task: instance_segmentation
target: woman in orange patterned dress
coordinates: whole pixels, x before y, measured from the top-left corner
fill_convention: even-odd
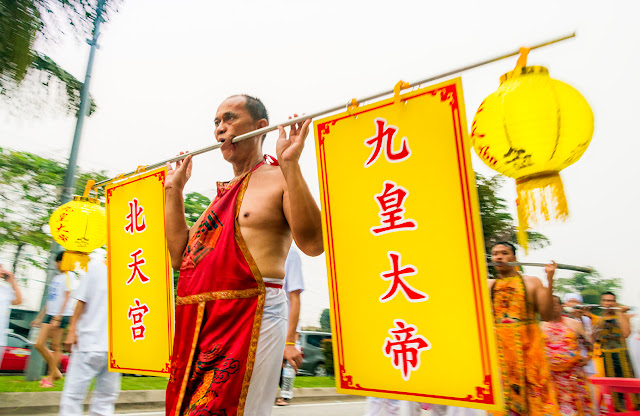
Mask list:
[[[560,415],[547,361],[541,332],[536,314],[539,313],[543,319],[548,320],[552,316],[553,306],[553,296],[551,292],[556,265],[552,263],[545,267],[549,287],[544,287],[538,278],[521,275],[514,266],[502,265],[495,266],[499,278],[488,281],[491,291],[495,326],[505,402],[505,410],[501,412],[493,412],[493,416],[519,415],[542,416]],[[492,249],[492,262],[497,263],[516,262],[515,247],[507,242],[499,242]]]
[[[588,380],[583,367],[589,362],[589,357],[583,357],[579,345],[580,338],[587,344],[589,349],[590,343],[587,342],[583,327],[579,321],[562,316],[562,305],[559,297],[555,297],[554,318],[550,321],[541,324],[546,345],[546,350],[549,361],[553,383],[556,388],[558,402],[561,414],[565,416],[592,416],[593,412]]]

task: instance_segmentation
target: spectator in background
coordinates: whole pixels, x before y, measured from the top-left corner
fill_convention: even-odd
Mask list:
[[[40,381],[41,387],[48,388],[53,387],[53,382],[62,378],[62,374],[58,368],[62,354],[61,341],[63,330],[68,326],[70,317],[73,313],[74,304],[70,299],[70,294],[75,284],[76,275],[69,271],[62,271],[61,265],[64,252],[60,252],[56,257],[55,265],[59,272],[51,281],[48,289],[47,302],[31,325],[33,327],[41,326],[38,338],[34,347],[40,353],[47,363],[50,373]],[[47,342],[51,338],[50,346],[52,353],[47,346]]]
[[[21,292],[15,280],[14,274],[6,270],[5,270],[2,264],[0,264],[0,365],[4,355],[4,349],[7,344],[7,335],[9,324],[9,318],[11,307],[20,304],[22,301],[22,297]]]
[[[287,295],[289,309],[288,326],[283,361],[283,367],[288,362],[293,368],[297,372],[302,365],[303,358],[298,343],[300,305],[301,307],[300,295],[304,289],[304,281],[302,271],[301,259],[299,254],[293,245],[289,251],[285,264],[285,268],[284,289]],[[291,390],[290,397],[284,397],[281,391],[281,396],[276,400],[276,405],[280,406],[284,406],[288,405],[288,401],[293,398],[293,390]],[[281,372],[280,385],[282,388],[282,374]],[[295,380],[295,372],[293,377]]]
[[[77,302],[65,343],[65,348],[72,351],[60,404],[59,416],[79,416],[83,414],[84,402],[92,380],[96,379],[95,387],[92,396],[89,414],[105,416],[114,414],[114,407],[120,391],[121,373],[108,372],[108,314],[107,291],[107,268],[103,261],[92,261],[88,266],[87,273],[82,279],[78,288],[73,294]]]
[[[593,340],[596,345],[594,349],[594,359],[599,376],[626,378],[636,378],[627,347],[626,338],[631,334],[630,323],[630,316],[626,313],[630,308],[618,304],[616,296],[613,292],[606,292],[601,295],[601,308],[603,312],[602,316],[592,315]],[[613,393],[614,406],[617,412],[623,412],[626,408],[623,393]],[[634,393],[631,397],[634,409],[626,409],[629,411],[637,409],[640,404],[640,398]]]
[[[580,294],[572,293],[568,293],[564,295],[564,309],[568,316],[581,322],[585,335],[585,339],[580,341],[580,350],[583,357],[589,356],[589,352],[584,342],[585,341],[592,343],[592,321],[589,315],[588,308],[586,308],[582,305],[583,299]],[[595,367],[592,359],[584,366],[584,370],[589,377],[595,374]]]
[[[562,315],[563,306],[559,297],[554,296],[554,307],[551,319],[541,324],[546,346],[546,352],[550,367],[552,380],[556,388],[558,402],[560,413],[564,416],[589,416],[594,415],[590,391],[590,385],[583,367],[590,361],[589,355],[583,356],[580,350],[580,340],[583,340],[583,344],[590,352],[591,346],[587,339],[582,322]]]

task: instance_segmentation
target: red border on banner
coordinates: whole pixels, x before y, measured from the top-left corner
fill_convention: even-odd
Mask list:
[[[455,81],[451,84],[400,98],[402,102],[429,94],[435,96],[439,93],[442,102],[449,100],[456,143],[456,149],[458,161],[458,170],[461,187],[465,221],[467,233],[467,246],[471,269],[476,315],[476,320],[480,344],[482,363],[484,386],[476,386],[475,398],[471,394],[465,397],[454,397],[367,388],[353,382],[352,376],[347,375],[344,362],[341,327],[340,307],[335,260],[331,215],[331,205],[328,189],[328,174],[324,144],[325,136],[337,122],[354,116],[394,105],[393,101],[384,103],[361,111],[354,111],[350,114],[317,125],[317,131],[322,187],[326,224],[325,232],[327,236],[328,245],[327,250],[329,254],[328,270],[333,291],[332,302],[338,335],[336,342],[340,377],[340,387],[346,390],[353,390],[404,395],[418,397],[444,399],[470,403],[497,404],[493,388],[491,372],[490,357],[486,346],[488,342],[487,326],[484,299],[482,295],[482,282],[480,272],[480,261],[478,257],[477,232],[473,220],[469,179],[467,174],[468,164],[465,154],[465,145],[459,107],[457,83]]]
[[[134,372],[164,374],[170,374],[170,365],[173,348],[173,329],[174,323],[172,298],[167,296],[168,325],[167,332],[168,337],[169,353],[165,368],[160,370],[153,370],[124,367],[120,367],[113,356],[113,343],[112,325],[108,326],[110,362],[109,367],[114,369],[123,370]],[[110,208],[109,201],[115,190],[123,186],[128,185],[141,180],[156,176],[164,188],[165,178],[166,180],[166,171],[160,170],[158,171],[152,171],[146,174],[142,174],[133,180],[124,182],[115,186],[107,188],[105,194],[106,202],[106,207],[107,229],[109,230],[110,214]],[[173,288],[173,283],[171,269],[167,263],[166,274],[166,281],[167,287]],[[111,274],[108,272],[108,288],[109,298],[112,298]],[[111,256],[109,251],[107,251],[107,260],[108,270],[110,270],[111,262]],[[109,316],[113,316],[112,311],[112,305],[110,301],[108,304],[109,310]],[[107,233],[107,247],[111,245],[110,233]],[[166,202],[163,197],[163,212],[166,208]],[[168,249],[165,242],[165,251],[168,256]]]

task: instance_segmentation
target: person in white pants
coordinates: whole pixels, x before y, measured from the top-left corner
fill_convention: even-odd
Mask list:
[[[72,346],[72,353],[68,367],[60,403],[59,416],[70,416],[83,415],[84,402],[93,377],[96,381],[89,410],[90,415],[106,416],[114,414],[115,403],[119,395],[120,389],[121,374],[108,372],[108,316],[107,293],[107,268],[103,261],[94,261],[89,264],[87,273],[82,279],[78,288],[72,295],[78,301],[70,324],[68,333],[65,343],[67,349]]]
[[[372,397],[367,397],[366,400],[367,403],[365,412],[365,416],[419,416],[421,412],[420,403],[416,402],[406,401],[391,399]]]

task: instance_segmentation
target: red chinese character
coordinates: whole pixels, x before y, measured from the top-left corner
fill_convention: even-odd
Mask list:
[[[406,137],[402,137],[401,148],[398,152],[393,152],[393,142],[398,130],[397,126],[386,125],[386,120],[382,118],[375,118],[376,128],[376,135],[369,138],[364,141],[364,144],[369,147],[375,147],[368,160],[365,162],[364,167],[366,168],[372,165],[379,158],[384,146],[385,150],[385,156],[388,162],[395,163],[408,159],[411,155],[411,151],[408,145],[408,141]]]
[[[382,225],[373,227],[370,230],[372,234],[377,235],[402,230],[413,230],[417,229],[417,223],[413,220],[404,220],[405,209],[403,205],[404,201],[409,193],[404,187],[398,186],[392,181],[384,181],[383,190],[380,194],[375,194],[375,199],[380,208],[379,217]]]
[[[416,326],[407,324],[403,319],[396,319],[394,322],[395,327],[388,331],[394,338],[386,338],[383,347],[383,352],[385,356],[392,358],[392,363],[393,367],[401,371],[404,380],[407,382],[410,376],[410,371],[418,370],[420,366],[420,352],[431,349],[431,345],[427,339],[420,335],[414,335],[417,331]]]
[[[140,266],[145,264],[146,260],[143,258],[138,259],[138,256],[142,254],[143,250],[140,248],[129,255],[133,258],[133,262],[126,265],[129,269],[133,269],[132,273],[128,280],[126,281],[126,285],[131,284],[137,275],[140,279],[141,283],[146,283],[150,280],[147,276],[143,274],[139,267]]]
[[[130,233],[132,235],[136,232],[143,232],[146,228],[145,217],[141,215],[144,211],[144,207],[139,206],[139,202],[137,198],[133,198],[133,200],[129,202],[129,213],[124,218],[130,222],[124,227],[126,232]]]
[[[412,265],[408,265],[400,269],[401,256],[399,252],[389,251],[388,256],[391,262],[392,270],[380,274],[381,278],[385,280],[391,280],[391,284],[386,293],[382,295],[379,299],[380,302],[386,302],[394,298],[400,289],[401,290],[409,302],[419,302],[428,300],[428,295],[411,287],[401,276],[403,275],[410,276],[417,274],[417,268]]]
[[[136,307],[130,306],[128,312],[127,317],[133,321],[131,326],[132,336],[134,342],[139,339],[145,339],[145,334],[146,328],[143,323],[143,319],[146,314],[149,313],[149,307],[145,304],[141,305],[139,300],[136,298],[134,301]]]

